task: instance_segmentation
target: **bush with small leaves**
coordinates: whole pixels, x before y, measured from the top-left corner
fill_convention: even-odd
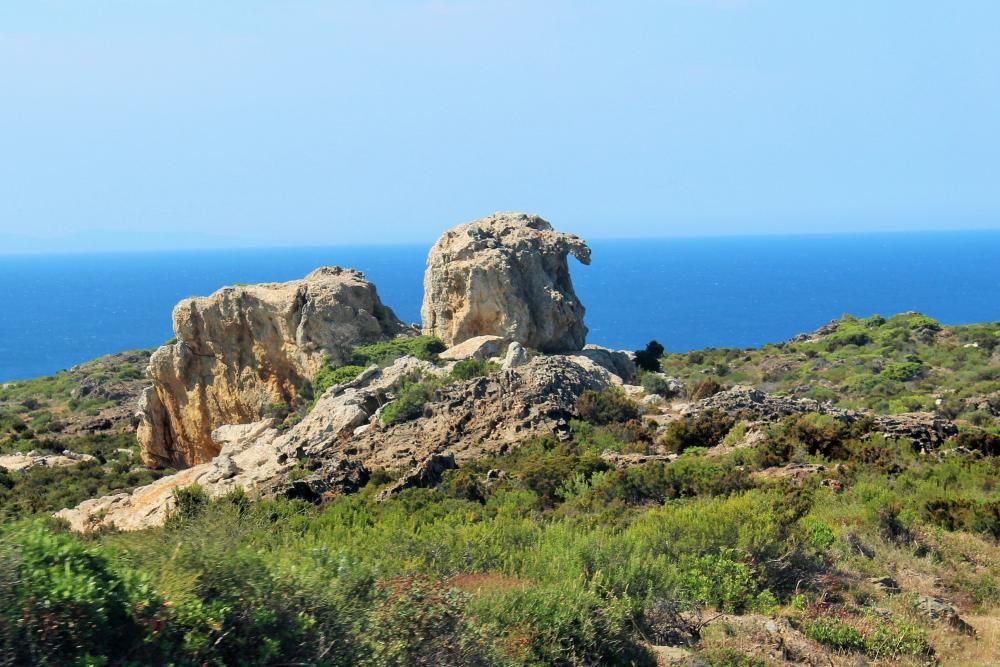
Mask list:
[[[639,405],[634,401],[627,397],[621,389],[614,387],[600,391],[585,390],[576,401],[576,409],[581,419],[596,425],[605,425],[613,423],[620,423],[638,419],[641,413]]]

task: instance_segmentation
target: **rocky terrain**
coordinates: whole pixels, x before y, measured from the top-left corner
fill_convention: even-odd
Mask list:
[[[499,214],[446,231],[428,257],[422,336],[403,328],[359,273],[325,268],[291,284],[226,287],[210,297],[183,301],[173,312],[178,341],[153,352],[146,375],[134,369],[146,354],[109,359],[0,393],[16,418],[0,461],[0,510],[13,519],[53,512],[72,533],[26,519],[0,531],[0,644],[14,655],[43,655],[55,665],[86,652],[119,664],[175,662],[179,664],[702,665],[999,664],[1000,656],[1000,423],[993,405],[1000,389],[1000,323],[948,327],[919,314],[839,320],[814,333],[758,350],[618,351],[586,344],[583,310],[569,280],[567,255],[588,261],[587,245],[534,215]],[[41,438],[42,414],[73,414],[68,400],[111,425],[82,437],[73,416]],[[53,581],[72,581],[61,601],[41,609],[39,590]],[[126,414],[138,405],[140,450]]]
[[[138,432],[144,462],[159,466],[186,466],[210,461],[220,450],[210,435],[217,426],[257,421],[270,404],[291,404],[300,399],[304,388],[324,363],[343,364],[356,344],[388,338],[401,332],[402,326],[390,309],[382,304],[374,287],[357,271],[329,267],[318,269],[302,280],[288,283],[226,287],[211,296],[183,300],[173,310],[173,323],[177,341],[156,350],[150,358],[149,373],[154,385],[142,394]]]

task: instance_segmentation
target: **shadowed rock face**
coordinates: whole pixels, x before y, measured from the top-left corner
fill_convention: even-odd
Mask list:
[[[574,291],[566,257],[571,254],[585,265],[590,263],[590,249],[580,237],[554,230],[550,223],[537,216],[520,213],[498,213],[488,217],[455,227],[444,234],[430,250],[425,276],[422,314],[424,333],[439,337],[451,346],[477,336],[494,335],[548,353],[580,350],[584,346],[587,330],[583,323],[584,309]]]
[[[352,346],[398,334],[403,328],[391,310],[381,304],[374,286],[358,271],[325,266],[301,280],[284,283],[226,287],[210,296],[182,300],[172,312],[177,343],[159,348],[150,359],[149,373],[154,383],[140,398],[138,435],[144,460],[148,465],[186,467],[211,460],[220,450],[210,435],[213,429],[224,424],[244,424],[260,420],[267,405],[293,403],[328,357],[334,365],[348,362]]]

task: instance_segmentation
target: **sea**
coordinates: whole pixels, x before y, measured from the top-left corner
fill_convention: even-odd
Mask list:
[[[672,352],[713,347],[755,347],[810,331],[846,313],[862,316],[917,310],[950,324],[1000,320],[1000,232],[996,231],[594,240],[591,267],[570,259],[573,282],[585,308],[590,342],[621,349],[636,349],[655,339]],[[359,268],[376,284],[381,297],[406,322],[418,322],[428,244],[267,249],[48,255],[0,255],[0,383],[52,374],[98,356],[125,350],[156,347],[171,338],[171,309],[178,299],[206,294],[229,284],[284,281],[297,278],[324,264]]]

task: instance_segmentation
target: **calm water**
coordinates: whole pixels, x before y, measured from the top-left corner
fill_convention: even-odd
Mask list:
[[[637,348],[655,337],[671,351],[724,346],[748,347],[786,339],[848,312],[859,315],[919,310],[950,324],[1000,320],[1000,232],[988,232],[600,241],[593,242],[593,264],[589,268],[570,260],[576,288],[587,309],[589,341],[614,347]],[[405,321],[418,322],[426,246],[391,246],[296,249],[12,257],[0,255],[0,291],[5,315],[0,321],[0,381],[48,374],[103,354],[158,345],[171,337],[170,309],[182,297],[207,294],[226,284],[280,281],[301,277],[319,265],[336,264],[362,269],[378,287],[381,297]]]

